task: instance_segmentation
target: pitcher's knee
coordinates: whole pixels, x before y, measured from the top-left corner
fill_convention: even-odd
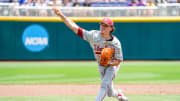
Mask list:
[[[108,98],[109,97],[112,97],[112,94],[111,93],[107,93]]]
[[[112,91],[108,90],[107,95],[108,97],[112,97]]]
[[[108,83],[102,83],[101,86],[101,88],[107,89],[108,87],[109,89],[108,85],[109,87]]]

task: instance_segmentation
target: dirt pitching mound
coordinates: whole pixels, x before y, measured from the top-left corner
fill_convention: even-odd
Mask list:
[[[70,84],[66,85],[65,84],[63,85],[0,85],[0,96],[47,96],[66,95],[97,95],[98,91],[99,91],[100,85],[74,85]],[[121,84],[119,85],[118,85],[113,86],[117,89],[122,89],[125,94],[129,94],[134,95],[141,94],[145,95],[146,94],[151,94],[155,95],[164,94],[180,94],[180,84],[142,84]]]

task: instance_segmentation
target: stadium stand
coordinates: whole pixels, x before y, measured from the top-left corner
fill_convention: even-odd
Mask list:
[[[0,3],[13,3],[18,2],[19,5],[26,5],[33,6],[37,6],[41,5],[41,2],[43,2],[43,5],[52,6],[66,6],[71,7],[69,6],[74,6],[78,7],[76,6],[83,7],[83,6],[90,7],[121,7],[130,6],[130,4],[132,1],[132,0],[0,0]],[[179,3],[180,0],[133,0],[134,3],[135,1],[137,7],[138,6],[147,6],[147,3],[150,1],[152,1],[155,5],[165,3]]]
[[[52,7],[56,7],[61,8],[63,13],[67,16],[76,17],[100,17],[104,16],[109,17],[132,16],[179,16],[180,14],[180,3],[179,5],[180,0],[176,1],[177,0],[167,0],[169,1],[161,0],[112,0],[0,0],[0,16],[56,16],[51,12]],[[178,3],[173,3],[173,2],[177,2]]]

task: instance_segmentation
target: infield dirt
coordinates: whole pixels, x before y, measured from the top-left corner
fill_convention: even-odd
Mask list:
[[[66,84],[62,85],[0,85],[0,96],[48,96],[65,95],[95,95],[98,93],[100,86],[101,85],[87,85]],[[144,95],[149,94],[157,95],[170,94],[180,94],[180,84],[122,84],[118,85],[113,86],[117,89],[122,89],[125,94],[135,95],[142,94]]]

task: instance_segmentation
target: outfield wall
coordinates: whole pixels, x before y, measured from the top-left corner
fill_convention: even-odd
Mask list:
[[[93,60],[94,58],[92,50],[87,42],[83,40],[76,35],[68,28],[65,25],[59,18],[23,18],[19,17],[9,18],[0,18],[0,60]],[[121,41],[123,50],[124,58],[126,60],[179,60],[180,58],[180,17],[171,18],[114,18],[116,30],[113,34],[118,37]],[[80,26],[85,29],[90,30],[95,29],[99,29],[99,25],[98,23],[103,18],[71,18]],[[31,34],[35,33],[36,35]]]

